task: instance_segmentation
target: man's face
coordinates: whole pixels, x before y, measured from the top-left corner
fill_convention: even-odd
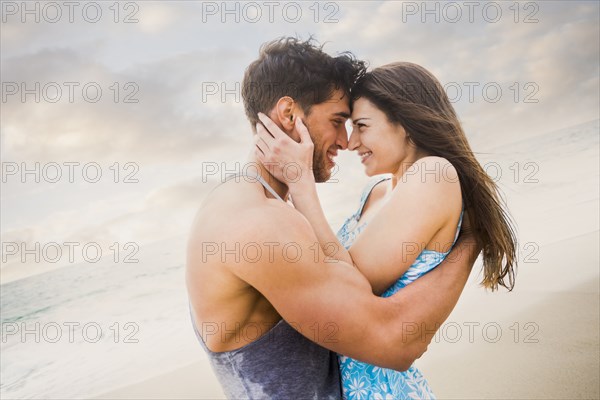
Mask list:
[[[312,106],[308,114],[302,119],[308,129],[314,145],[313,166],[313,170],[316,182],[326,182],[331,176],[332,170],[335,165],[334,159],[339,149],[346,150],[348,145],[348,140],[345,122],[350,116],[350,112],[349,99],[343,90],[337,89],[329,99],[322,103]]]

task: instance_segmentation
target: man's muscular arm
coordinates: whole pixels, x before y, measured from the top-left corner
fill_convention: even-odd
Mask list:
[[[350,265],[339,261],[328,262],[308,221],[295,210],[281,205],[246,210],[237,223],[236,234],[224,236],[225,248],[234,248],[237,242],[242,249],[248,242],[261,248],[261,255],[252,263],[242,257],[239,263],[228,262],[227,266],[236,275],[260,291],[288,323],[309,339],[333,351],[382,367],[405,370],[425,351],[433,335],[430,331],[440,326],[454,307],[465,284],[476,255],[468,239],[460,241],[448,258],[455,260],[446,262],[389,298],[381,298],[374,295],[366,278]]]

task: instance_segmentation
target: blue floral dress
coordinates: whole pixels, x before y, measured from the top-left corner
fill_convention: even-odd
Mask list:
[[[401,372],[372,365],[338,354],[342,382],[343,398],[348,400],[375,399],[395,400],[406,399],[436,399],[426,380],[418,369],[413,365],[407,371]],[[451,249],[446,252],[440,252],[429,250],[423,250],[404,274],[380,296],[388,297],[439,265],[449,253]],[[366,223],[358,224],[364,206],[373,188],[379,183],[390,178],[386,176],[378,176],[369,183],[361,196],[360,205],[356,213],[347,219],[337,234],[338,238],[343,246],[347,249],[352,245],[362,230],[366,227]],[[460,216],[453,245],[456,241],[462,221],[464,209]]]

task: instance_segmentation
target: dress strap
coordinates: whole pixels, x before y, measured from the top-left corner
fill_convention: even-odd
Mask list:
[[[461,228],[464,215],[464,202],[462,202],[462,205],[461,212],[457,226],[457,230],[456,231],[454,240],[451,247],[450,248],[447,253],[449,253],[453,248],[457,241],[458,237],[460,233]]]
[[[240,176],[251,178],[256,180],[268,191],[276,198],[284,202],[285,202],[277,193],[260,175],[256,174],[257,175],[239,174],[233,174],[231,175],[226,177],[223,181],[223,183],[233,178],[242,177]]]
[[[368,184],[364,190],[360,200],[360,205],[358,210],[356,214],[358,220],[362,214],[363,209],[371,193],[375,186],[383,181],[391,179],[391,177],[383,175],[375,178]]]
[[[458,223],[456,232],[455,234],[454,243],[456,243],[458,237],[461,229],[464,213],[464,203],[462,206],[461,212]]]

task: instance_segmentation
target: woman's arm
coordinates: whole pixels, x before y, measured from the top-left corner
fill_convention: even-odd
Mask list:
[[[398,181],[389,200],[385,203],[357,238],[350,249],[351,256],[355,263],[372,285],[374,293],[382,293],[396,281],[415,261],[421,252],[431,246],[435,251],[444,252],[451,248],[462,203],[461,189],[456,171],[448,161],[439,157],[423,157],[412,164]],[[440,240],[431,241],[436,237],[447,237],[448,226],[452,227],[452,238],[446,243],[436,243]]]
[[[350,252],[341,244],[336,235],[329,225],[319,200],[314,180],[305,179],[309,182],[298,183],[290,186],[290,193],[292,197],[294,206],[309,222],[314,230],[325,255],[330,258],[329,262],[336,261],[342,261],[358,268],[353,259]]]
[[[354,265],[367,278],[376,294],[380,294],[395,282],[412,264],[438,232],[447,224],[456,222],[452,217],[461,207],[461,194],[457,173],[448,161],[439,157],[424,157],[413,164],[405,173],[397,184],[390,199],[381,209],[357,239],[348,252],[339,242],[328,224],[319,201],[311,169],[313,147],[308,145],[310,137],[304,125],[297,121],[296,128],[301,139],[300,145],[283,133],[267,116],[259,115],[265,127],[257,125],[257,156],[277,178],[288,184],[295,206],[307,219],[313,228],[325,253],[332,258]],[[289,170],[301,172],[290,176]],[[449,248],[438,249],[443,252]]]

